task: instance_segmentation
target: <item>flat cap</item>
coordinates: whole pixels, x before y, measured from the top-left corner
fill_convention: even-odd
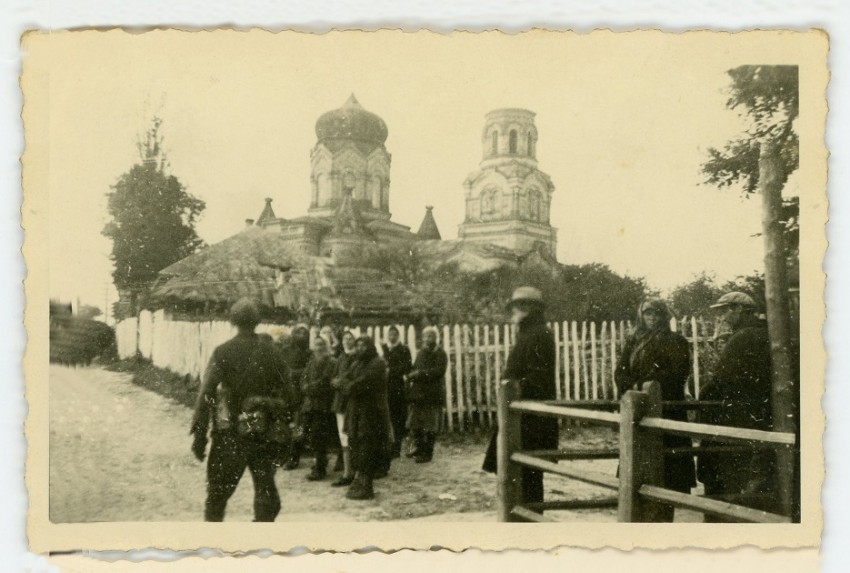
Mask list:
[[[711,308],[719,308],[732,305],[738,305],[746,307],[756,307],[754,300],[747,294],[740,292],[729,292],[720,297],[715,304],[711,305]]]

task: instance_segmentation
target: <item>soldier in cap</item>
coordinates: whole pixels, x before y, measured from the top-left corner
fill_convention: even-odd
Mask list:
[[[730,292],[722,296],[712,307],[717,310],[732,332],[722,351],[710,380],[702,390],[700,399],[710,401],[720,401],[722,407],[701,411],[700,421],[705,423],[762,430],[772,430],[771,397],[771,367],[770,344],[766,324],[757,317],[755,301],[743,292]],[[698,477],[704,483],[706,495],[747,494],[752,499],[743,499],[736,502],[768,510],[773,509],[775,502],[775,458],[771,450],[754,450],[741,453],[701,453],[698,457]],[[711,447],[725,444],[712,440],[703,440],[702,447]]]
[[[288,368],[270,340],[254,333],[260,317],[256,305],[248,299],[240,299],[230,310],[230,320],[238,329],[236,336],[215,349],[205,372],[196,405],[190,432],[193,436],[192,451],[200,462],[204,459],[210,422],[212,426],[212,441],[207,466],[207,496],[205,506],[205,521],[223,521],[227,502],[237,487],[246,467],[251,473],[255,490],[254,509],[255,521],[273,522],[280,510],[280,499],[274,480],[275,469],[274,460],[281,427],[286,428],[293,408],[297,401],[297,388],[291,384]]]
[[[556,400],[554,381],[555,373],[555,350],[553,334],[544,321],[544,304],[542,293],[534,287],[524,286],[515,290],[507,306],[513,323],[518,327],[515,346],[510,350],[503,379],[519,381],[522,400]],[[559,437],[557,419],[524,415],[521,422],[522,450],[536,450],[557,449]],[[544,497],[543,471],[522,467],[523,502],[542,502]],[[484,470],[496,472],[496,446],[492,439],[484,464]]]

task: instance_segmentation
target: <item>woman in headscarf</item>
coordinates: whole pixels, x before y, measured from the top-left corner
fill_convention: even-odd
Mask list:
[[[345,429],[345,424],[348,396],[344,383],[355,357],[355,337],[351,332],[346,330],[342,335],[341,340],[342,353],[337,356],[336,369],[331,383],[335,390],[332,408],[335,413],[343,461],[343,475],[331,484],[334,487],[350,486],[354,480],[354,473],[349,439]]]
[[[350,499],[361,500],[374,498],[373,480],[384,457],[389,441],[390,431],[386,414],[386,386],[387,367],[384,361],[378,354],[372,337],[362,336],[355,343],[356,355],[343,384],[348,396],[345,424],[345,428],[351,449],[352,464],[357,476],[345,496]]]
[[[419,463],[426,463],[432,460],[437,431],[440,429],[444,400],[445,374],[448,362],[448,358],[444,350],[439,347],[439,336],[436,327],[428,327],[423,330],[423,345],[410,372],[406,378],[409,385],[407,396],[410,410],[407,426],[413,436],[415,450],[407,455]]]
[[[690,352],[687,340],[679,334],[671,331],[670,326],[671,313],[664,302],[658,299],[648,299],[641,304],[638,310],[636,330],[628,339],[619,358],[615,379],[621,395],[630,390],[640,390],[644,382],[655,381],[660,384],[663,401],[685,401],[685,390],[690,370]],[[693,456],[682,456],[666,455],[664,461],[664,487],[687,493],[696,485]],[[665,434],[663,444],[665,448],[688,448],[692,446],[690,438]],[[665,411],[665,417],[676,420],[687,421],[685,409]],[[671,505],[665,516],[669,522],[673,520],[673,509]]]

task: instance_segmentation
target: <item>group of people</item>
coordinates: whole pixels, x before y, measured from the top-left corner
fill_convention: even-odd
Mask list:
[[[700,400],[713,403],[698,411],[701,423],[771,431],[771,369],[770,346],[766,323],[758,317],[754,300],[746,293],[732,292],[724,295],[712,306],[731,331],[709,380],[702,390]],[[768,511],[777,511],[776,460],[772,451],[758,448],[731,448],[716,440],[703,440],[695,457],[691,438],[666,434],[662,440],[665,450],[663,484],[668,489],[688,493],[697,485],[697,477],[704,484],[705,495]],[[688,390],[691,362],[689,342],[680,334],[670,330],[671,312],[661,299],[648,299],[639,306],[635,331],[627,340],[617,362],[615,381],[621,395],[630,390],[640,390],[645,382],[656,381],[660,386],[663,401],[682,402],[692,398]],[[523,400],[554,400],[555,352],[553,336],[543,320],[544,303],[540,291],[529,286],[516,289],[509,305],[512,321],[518,326],[516,344],[509,356],[503,380],[518,380]],[[525,415],[521,421],[522,450],[552,450],[558,447],[557,420]],[[522,485],[523,502],[543,502],[543,473],[524,466]],[[486,454],[483,469],[496,472],[496,446],[493,438]],[[674,420],[687,421],[687,411],[683,408],[665,408],[664,416]],[[669,505],[657,513],[657,520],[672,521],[675,509]],[[722,521],[717,516],[705,515],[705,521]]]
[[[344,330],[338,338],[329,326],[322,329],[311,345],[309,328],[298,324],[287,338],[277,343],[270,335],[255,333],[260,317],[255,303],[243,298],[232,307],[230,317],[238,332],[234,338],[215,349],[203,377],[190,432],[193,437],[192,453],[203,462],[209,434],[212,439],[207,467],[206,521],[222,521],[228,499],[234,492],[246,468],[251,472],[255,491],[255,521],[274,521],[281,508],[274,477],[277,466],[289,471],[298,467],[307,444],[315,460],[306,480],[319,482],[328,476],[329,454],[338,451],[336,469],[342,473],[330,486],[347,487],[346,498],[363,501],[374,497],[374,480],[387,476],[393,459],[401,457],[404,437],[410,432],[414,448],[406,454],[417,463],[431,462],[442,415],[444,375],[449,359],[439,346],[436,328],[424,329],[423,343],[414,363],[410,349],[401,342],[398,329],[390,327],[380,355],[373,339]]]
[[[210,424],[212,440],[207,467],[206,521],[222,521],[226,505],[246,468],[251,472],[255,490],[255,521],[273,521],[281,507],[274,479],[275,468],[295,469],[308,442],[316,459],[307,480],[320,481],[327,476],[330,451],[338,449],[337,467],[342,473],[331,485],[348,488],[346,497],[357,500],[374,498],[373,481],[388,474],[391,460],[401,456],[403,440],[409,431],[415,448],[408,455],[420,463],[431,462],[443,415],[444,377],[448,361],[435,328],[426,328],[414,363],[396,328],[391,327],[380,356],[372,338],[345,331],[338,338],[329,327],[322,330],[310,349],[308,327],[299,325],[282,344],[254,332],[260,318],[256,306],[244,298],[231,308],[231,319],[239,334],[214,350],[201,386],[192,425],[193,453],[203,461]],[[722,296],[714,306],[732,331],[709,381],[699,398],[719,403],[719,407],[700,409],[700,422],[763,430],[771,430],[770,386],[771,364],[766,324],[758,318],[752,297],[736,291]],[[738,503],[771,511],[775,506],[775,460],[770,451],[717,448],[713,440],[703,440],[695,461],[690,438],[665,434],[663,487],[689,493],[699,477],[708,496],[734,496]],[[621,395],[650,381],[659,383],[663,401],[686,401],[691,360],[688,341],[670,329],[670,313],[664,301],[650,298],[639,306],[635,332],[629,337],[618,360],[615,380]],[[516,342],[508,357],[503,380],[518,380],[523,400],[554,400],[555,351],[553,335],[545,323],[543,294],[533,287],[518,287],[507,306],[517,330]],[[523,450],[550,450],[558,448],[559,434],[557,419],[525,415],[521,422]],[[542,502],[544,497],[543,472],[523,467],[523,502]],[[496,447],[492,439],[482,469],[496,472]],[[674,420],[688,420],[685,409],[671,409],[663,414]],[[658,518],[673,521],[672,506]]]

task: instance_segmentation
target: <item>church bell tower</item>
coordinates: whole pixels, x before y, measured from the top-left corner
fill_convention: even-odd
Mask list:
[[[534,123],[535,114],[529,110],[511,108],[494,110],[486,114],[482,138],[482,158],[478,170],[468,176],[465,182],[465,219],[459,228],[458,238],[464,241],[494,244],[523,254],[540,247],[554,258],[557,244],[557,230],[550,225],[550,206],[554,187],[549,176],[539,170],[536,155],[538,133]]]

